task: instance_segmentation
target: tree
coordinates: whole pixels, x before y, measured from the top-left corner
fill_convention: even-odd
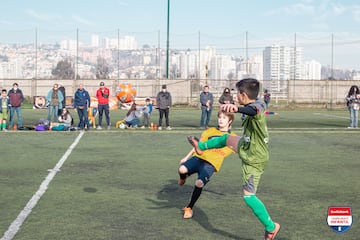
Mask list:
[[[51,72],[54,77],[58,79],[74,79],[75,75],[75,72],[73,66],[71,62],[67,60],[62,60],[58,62],[56,67]]]
[[[98,57],[97,60],[96,74],[95,74],[97,79],[108,79],[109,77],[110,72],[110,68],[107,62],[104,58],[100,57]]]

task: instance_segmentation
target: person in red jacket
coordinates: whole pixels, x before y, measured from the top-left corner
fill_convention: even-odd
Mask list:
[[[107,128],[110,129],[110,124],[109,107],[109,103],[110,91],[109,89],[105,87],[105,83],[104,82],[100,82],[100,88],[97,90],[96,95],[96,96],[98,100],[98,113],[99,117],[97,129],[100,130],[102,129],[102,118],[104,111],[105,113],[106,120],[107,126]]]

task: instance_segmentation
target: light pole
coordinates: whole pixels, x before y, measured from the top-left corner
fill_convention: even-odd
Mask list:
[[[169,71],[169,28],[170,12],[170,0],[168,0],[167,18],[167,43],[166,60],[166,79],[168,79]]]

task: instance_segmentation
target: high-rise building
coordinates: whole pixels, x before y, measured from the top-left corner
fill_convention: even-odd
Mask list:
[[[99,47],[100,45],[100,40],[99,35],[91,35],[91,47]]]
[[[321,64],[315,60],[311,60],[304,63],[304,68],[303,78],[307,80],[320,80],[321,78]]]
[[[286,90],[288,80],[296,80],[301,79],[302,53],[302,49],[298,48],[283,46],[275,45],[266,47],[263,51],[263,66],[264,88],[270,89],[271,92],[285,92]]]

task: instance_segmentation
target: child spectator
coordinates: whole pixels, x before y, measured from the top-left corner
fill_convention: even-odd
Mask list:
[[[7,131],[6,126],[8,115],[10,104],[9,99],[7,95],[7,91],[6,89],[2,89],[2,91],[0,101],[0,129],[2,129],[2,131]]]
[[[150,127],[150,118],[153,108],[153,106],[151,102],[150,98],[146,98],[145,103],[145,105],[143,109],[143,115],[144,113],[143,118],[142,125],[144,125],[140,128],[146,128]]]

